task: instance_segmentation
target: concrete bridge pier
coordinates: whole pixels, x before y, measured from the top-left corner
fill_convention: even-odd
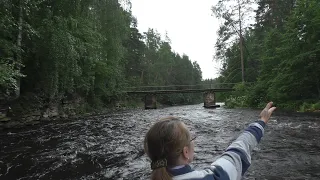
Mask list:
[[[220,107],[220,105],[216,105],[215,97],[215,93],[212,91],[207,91],[206,93],[205,91],[203,95],[204,99],[204,107],[207,108],[213,108]]]
[[[145,109],[157,109],[157,107],[156,94],[146,94],[145,99]]]

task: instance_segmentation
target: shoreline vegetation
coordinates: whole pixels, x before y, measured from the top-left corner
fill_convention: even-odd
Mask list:
[[[80,99],[67,102],[63,104],[53,104],[49,107],[43,107],[39,104],[35,107],[30,108],[26,108],[30,103],[30,101],[24,101],[20,100],[16,102],[10,106],[6,109],[0,112],[0,130],[5,129],[18,128],[22,128],[26,126],[35,125],[39,124],[42,122],[69,119],[83,118],[83,117],[99,115],[112,113],[130,109],[144,109],[144,103],[142,98],[127,98],[123,100],[119,100],[113,103],[108,104],[102,107],[94,108]],[[158,108],[163,108],[176,106],[181,105],[187,105],[196,104],[200,101],[195,101],[189,102],[183,100],[183,94],[180,104],[176,104],[168,102],[158,102],[157,105]],[[159,99],[163,101],[160,97]]]
[[[31,125],[35,125],[51,121],[59,120],[70,119],[84,118],[90,116],[103,115],[117,112],[130,109],[139,109],[144,110],[144,103],[141,101],[128,101],[124,102],[120,102],[112,106],[105,108],[101,108],[98,110],[93,110],[85,112],[85,111],[74,112],[69,114],[62,114],[56,113],[54,109],[51,109],[51,112],[45,113],[36,112],[28,114],[21,115],[17,117],[7,117],[1,113],[0,116],[0,130],[7,129],[13,129],[26,127]],[[304,103],[301,105],[299,110],[295,111],[288,109],[282,109],[279,111],[290,113],[308,113],[308,115],[320,115],[320,111],[319,102],[314,104],[310,103]],[[262,107],[250,107],[246,105],[244,101],[245,97],[231,97],[226,100],[226,102],[222,103],[224,108],[229,108],[234,109],[238,108],[253,109],[259,109]],[[158,108],[164,108],[185,105],[189,105],[196,104],[198,103],[175,105],[167,105],[158,103]]]
[[[219,1],[213,8],[213,14],[219,19],[220,23],[215,51],[215,58],[222,63],[220,74],[216,81],[221,82],[236,83],[234,92],[218,95],[226,101],[227,106],[232,107],[245,107],[262,108],[265,102],[273,101],[278,108],[284,110],[289,110],[297,112],[318,112],[320,107],[320,33],[315,29],[320,29],[320,7],[319,0],[285,0],[279,1],[275,0],[241,1],[231,0],[229,1]],[[252,8],[253,3],[258,6],[253,13]],[[255,22],[248,24],[246,20],[253,20],[254,17]]]
[[[293,104],[283,104],[280,106],[285,108],[283,108],[284,111],[293,112],[300,112],[302,113],[307,112],[311,112],[320,113],[320,102],[312,102],[310,99],[310,102],[305,102],[301,105],[294,106],[299,109],[290,109],[295,105],[292,105],[297,102],[293,102]],[[227,100],[226,98],[225,107],[230,108],[251,108],[258,109],[263,107],[261,106],[255,107],[251,107],[246,104],[243,100],[247,98],[244,96],[236,97],[230,96]]]
[[[144,110],[144,103],[141,99],[137,98],[130,98],[125,100],[114,103],[104,107],[96,109],[88,108],[90,106],[83,104],[71,104],[67,107],[54,108],[50,108],[43,112],[39,109],[32,112],[24,112],[20,111],[21,114],[17,114],[10,108],[7,112],[11,117],[7,117],[6,114],[0,113],[0,130],[6,129],[10,129],[21,128],[32,125],[36,125],[45,122],[58,120],[71,119],[84,118],[90,116],[103,115],[131,109],[139,109]],[[279,110],[283,112],[292,113],[307,113],[310,115],[320,115],[320,102],[314,103],[311,101],[296,106],[297,109],[292,109],[292,104],[274,104],[278,107],[280,106]],[[234,96],[240,92],[235,91],[232,95],[229,94],[225,101],[216,102],[226,108],[234,109],[238,108],[251,109],[260,109],[265,104],[261,104],[261,106],[253,107],[248,106],[248,99],[245,95],[243,96]],[[165,104],[157,103],[158,109],[163,108],[186,105],[192,105],[202,103],[204,103],[199,101],[197,102],[193,102],[181,104]],[[218,99],[222,99],[221,98],[218,94]]]
[[[241,83],[238,84],[234,86],[235,90],[235,91],[231,93],[225,93],[222,95],[224,99],[225,103],[225,107],[230,108],[261,108],[265,107],[263,101],[260,101],[260,103],[256,103],[256,105],[252,106],[253,102],[259,102],[251,97],[250,98],[252,87],[249,86],[247,87]],[[280,109],[291,112],[316,112],[316,113],[320,112],[320,100],[314,99],[304,99],[306,100],[302,100],[283,102],[278,102],[280,103],[275,102],[275,106],[276,106]]]

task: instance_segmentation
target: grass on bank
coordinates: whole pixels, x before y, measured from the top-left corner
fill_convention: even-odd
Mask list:
[[[225,107],[230,108],[263,108],[268,100],[266,95],[261,94],[263,95],[258,96],[254,93],[253,86],[247,86],[241,83],[238,84],[234,86],[235,90],[234,92],[229,93],[225,93],[221,95],[218,95],[220,101],[224,101],[225,103]],[[320,101],[317,99],[307,99],[303,100],[299,100],[281,101],[274,100],[275,106],[284,110],[302,112],[320,112]]]

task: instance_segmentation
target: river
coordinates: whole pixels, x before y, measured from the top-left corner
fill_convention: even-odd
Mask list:
[[[150,163],[142,149],[143,138],[147,130],[157,119],[167,116],[179,116],[197,136],[194,161],[192,165],[196,170],[209,165],[243,130],[250,123],[257,119],[260,111],[247,109],[226,109],[222,107],[217,109],[205,109],[200,105],[181,106],[152,110],[128,110],[104,115],[92,116],[80,119],[64,121],[57,121],[16,130],[7,130],[0,133],[0,180],[49,179],[124,179],[148,179],[150,172]],[[275,179],[279,180],[292,179],[320,179],[320,121],[319,117],[306,114],[293,114],[276,112],[272,117],[260,144],[254,149],[251,166],[243,179]]]

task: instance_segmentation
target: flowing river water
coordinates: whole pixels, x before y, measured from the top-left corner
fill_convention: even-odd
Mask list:
[[[150,163],[142,149],[144,135],[148,129],[157,119],[167,116],[179,116],[197,136],[195,149],[196,155],[192,165],[196,170],[210,165],[241,132],[252,122],[257,119],[260,111],[247,109],[227,109],[223,108],[213,109],[205,109],[200,105],[181,106],[152,110],[129,110],[103,115],[86,117],[74,120],[62,121],[57,121],[16,130],[7,130],[0,133],[0,180],[31,179],[124,179],[148,179],[150,172]],[[243,179],[275,179],[279,180],[294,179],[320,179],[320,120],[317,116],[305,114],[293,114],[276,112],[271,119],[261,143],[254,149],[251,166]]]

